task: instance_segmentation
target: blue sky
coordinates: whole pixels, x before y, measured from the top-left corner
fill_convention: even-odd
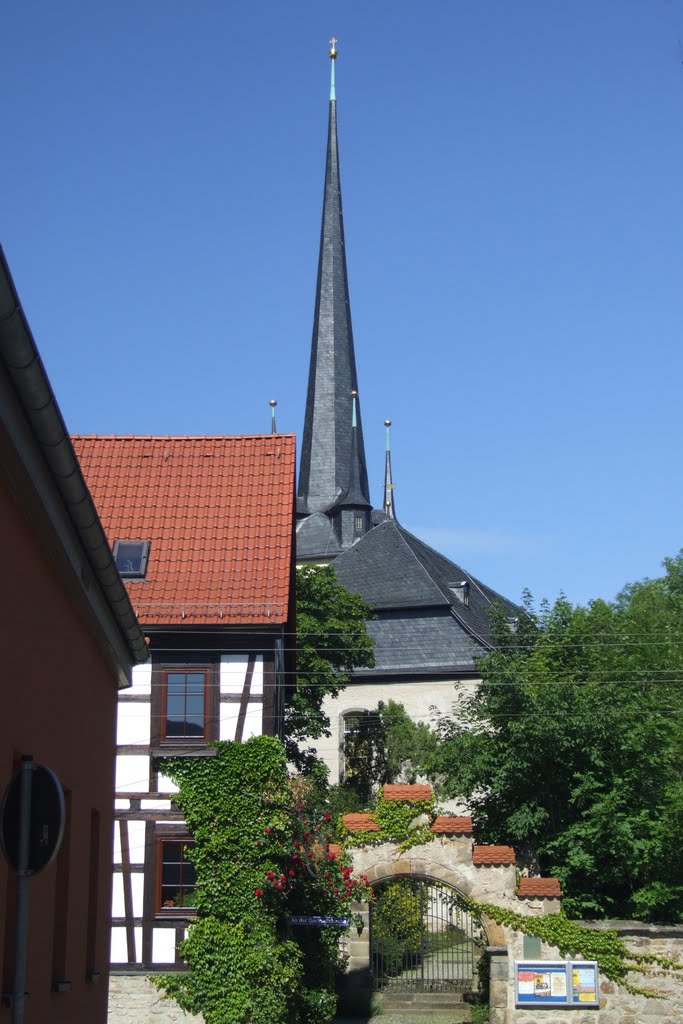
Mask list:
[[[373,498],[381,501],[385,417],[391,417],[397,515],[406,525],[511,599],[528,586],[536,596],[610,597],[628,580],[658,574],[661,559],[683,546],[681,450],[683,206],[683,0],[436,0],[420,5],[399,0],[267,2],[27,0],[4,11],[0,64],[3,152],[0,168],[0,237],[68,426],[87,433],[253,433],[269,429],[268,399],[276,397],[279,429],[301,432],[311,333],[324,166],[330,35],[339,37],[337,89],[346,238],[361,403]]]

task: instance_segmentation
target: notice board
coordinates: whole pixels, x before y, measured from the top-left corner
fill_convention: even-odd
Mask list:
[[[580,1009],[599,1006],[598,966],[596,961],[565,960],[560,961],[544,960],[535,961],[515,961],[515,1005],[519,1007],[544,1007],[553,1006]]]

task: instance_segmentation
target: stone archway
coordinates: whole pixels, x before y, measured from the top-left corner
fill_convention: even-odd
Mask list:
[[[370,962],[373,990],[383,998],[383,1005],[394,998],[399,1004],[417,998],[433,1006],[449,1006],[451,1000],[461,1003],[465,994],[480,991],[479,968],[482,954],[489,945],[485,930],[463,903],[460,892],[443,882],[411,874],[396,876],[374,885],[375,898],[370,907],[369,924]]]
[[[517,881],[514,863],[474,863],[472,840],[464,834],[440,837],[402,853],[395,843],[362,846],[351,850],[354,872],[365,874],[373,887],[402,878],[426,879],[450,888],[455,894],[471,898],[478,902],[491,902],[519,910],[519,902],[516,895]],[[504,1012],[508,997],[508,937],[506,930],[490,919],[484,918],[482,922],[489,962],[491,1003]],[[352,985],[370,990],[373,983],[370,937],[370,909],[368,904],[357,904],[353,909],[362,916],[364,926],[360,935],[352,934],[347,947],[349,979]]]

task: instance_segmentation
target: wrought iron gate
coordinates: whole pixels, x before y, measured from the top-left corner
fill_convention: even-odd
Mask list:
[[[459,905],[455,891],[443,884],[408,876],[376,887],[376,898],[371,910],[370,930],[373,982],[375,990],[402,992],[440,992],[473,990],[477,988],[476,964],[485,940],[481,931],[468,912]]]

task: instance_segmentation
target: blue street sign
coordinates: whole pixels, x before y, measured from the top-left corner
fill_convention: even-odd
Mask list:
[[[349,925],[349,917],[323,916],[291,916],[290,921],[291,925],[321,927],[336,927],[347,928]]]

